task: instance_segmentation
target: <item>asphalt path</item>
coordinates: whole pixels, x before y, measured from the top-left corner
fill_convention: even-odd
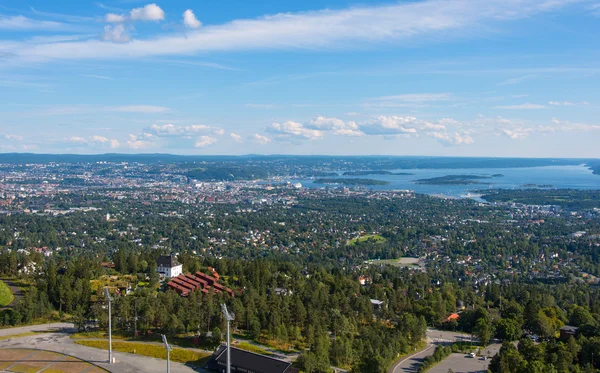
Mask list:
[[[0,348],[22,348],[47,350],[73,356],[97,365],[113,373],[164,373],[166,369],[166,360],[151,358],[125,353],[113,352],[113,356],[116,360],[116,364],[108,364],[108,351],[75,344],[69,336],[77,331],[71,323],[55,323],[6,329],[0,329],[0,336],[8,336],[31,332],[36,332],[35,335],[0,340]],[[171,362],[171,373],[207,372],[200,369],[190,367],[180,363]]]
[[[435,348],[439,345],[443,345],[461,341],[467,342],[470,341],[470,335],[462,333],[437,330],[433,329],[428,329],[426,335],[427,335],[425,348],[397,362],[389,369],[388,373],[412,373],[417,372],[419,366],[427,356],[433,355]]]

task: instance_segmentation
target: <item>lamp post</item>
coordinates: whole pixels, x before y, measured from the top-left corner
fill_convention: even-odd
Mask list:
[[[234,320],[236,316],[232,313],[228,312],[228,310],[225,304],[221,304],[221,306],[222,312],[225,318],[227,326],[227,358],[226,373],[230,373],[231,366],[230,353],[230,322]]]
[[[167,373],[170,373],[170,353],[172,350],[172,348],[168,343],[166,336],[163,333],[162,338],[162,340],[166,350],[167,354]]]
[[[108,287],[104,287],[104,295],[108,302],[108,321],[109,341],[108,339],[109,364],[113,364],[112,353],[112,340],[111,319],[111,306],[112,298],[109,292]]]

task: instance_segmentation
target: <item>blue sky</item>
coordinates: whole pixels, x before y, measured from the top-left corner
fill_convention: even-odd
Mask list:
[[[68,0],[0,1],[0,152],[77,153],[274,154],[374,154],[475,156],[600,157],[600,0],[442,0],[353,2],[348,0],[260,1],[156,1],[118,0],[95,2]]]

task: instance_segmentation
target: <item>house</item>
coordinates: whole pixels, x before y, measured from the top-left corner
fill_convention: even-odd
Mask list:
[[[292,364],[288,362],[231,347],[230,351],[231,359],[231,373],[239,372],[248,373],[298,373],[299,371],[291,366]],[[208,364],[208,368],[215,371],[223,373],[226,371],[226,365],[227,359],[226,346],[222,345],[216,350]]]
[[[453,313],[449,315],[443,320],[443,323],[454,322],[454,321],[458,322],[460,315],[457,313]]]
[[[174,256],[160,256],[157,261],[157,272],[162,276],[166,278],[170,278],[179,276],[182,272],[182,264],[178,262]]]
[[[374,309],[377,310],[381,309],[384,304],[384,302],[380,300],[372,299],[370,299],[371,304],[372,304]]]
[[[569,326],[563,326],[560,330],[560,339],[566,340],[567,339],[572,336],[574,337],[577,335],[579,327]]]

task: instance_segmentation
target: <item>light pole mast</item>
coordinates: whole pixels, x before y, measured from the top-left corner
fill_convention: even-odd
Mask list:
[[[108,344],[109,360],[109,364],[113,364],[112,353],[112,340],[111,319],[111,306],[112,298],[109,292],[108,287],[104,287],[104,295],[108,302],[108,331],[109,333],[108,338],[109,336]]]
[[[230,373],[231,366],[230,353],[230,322],[234,320],[236,316],[232,313],[228,312],[228,310],[225,304],[221,304],[221,306],[222,312],[225,318],[227,326],[227,358],[226,373]]]
[[[172,347],[169,345],[165,335],[163,333],[162,337],[163,343],[165,347],[167,354],[167,373],[170,373],[170,352],[172,351]]]

